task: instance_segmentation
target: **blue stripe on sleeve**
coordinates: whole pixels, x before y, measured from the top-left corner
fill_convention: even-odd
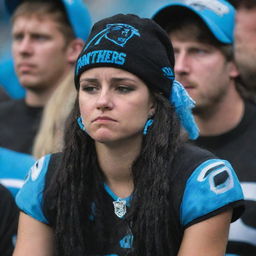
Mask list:
[[[185,226],[196,219],[204,216],[224,206],[236,201],[243,199],[243,193],[238,179],[230,163],[224,160],[216,159],[212,159],[206,161],[197,167],[192,174],[186,183],[186,187],[184,191],[182,202],[180,210],[181,222],[182,225]]]
[[[29,172],[25,182],[23,186],[18,193],[16,197],[16,203],[20,209],[22,211],[41,222],[48,224],[48,222],[43,213],[42,208],[43,193],[45,184],[45,176],[47,172],[50,159],[51,155],[46,155],[37,161],[32,167]]]

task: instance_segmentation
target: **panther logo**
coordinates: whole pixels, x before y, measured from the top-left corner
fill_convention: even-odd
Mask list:
[[[174,73],[171,67],[163,67],[162,69],[164,76],[171,80],[172,81],[173,81],[175,76],[174,77]]]
[[[139,36],[140,38],[140,34],[137,29],[132,26],[127,24],[117,23],[115,24],[107,24],[105,29],[104,29],[94,36],[87,45],[84,50],[86,50],[89,46],[94,45],[92,46],[100,44],[101,40],[104,38],[108,40],[113,42],[113,43],[122,47],[124,47],[127,42],[134,36]]]

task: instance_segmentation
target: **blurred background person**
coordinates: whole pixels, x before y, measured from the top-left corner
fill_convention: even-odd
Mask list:
[[[236,8],[237,13],[236,14],[235,39],[235,59],[240,73],[241,79],[248,90],[254,97],[254,101],[256,98],[256,46],[255,48],[256,42],[256,0],[229,0]]]
[[[6,1],[7,8],[13,13],[12,20],[12,37],[13,35],[12,50],[16,72],[20,82],[25,89],[26,92],[24,100],[13,100],[0,104],[0,146],[20,152],[27,153],[31,153],[34,138],[40,123],[42,110],[51,95],[58,86],[66,77],[69,71],[73,69],[74,63],[83,46],[83,39],[86,39],[90,26],[90,20],[87,9],[81,0],[71,1],[41,1]],[[78,26],[84,24],[83,30]],[[81,24],[78,25],[78,19]]]
[[[237,87],[237,80],[239,73],[235,64],[233,54],[233,34],[235,23],[235,10],[227,1],[221,0],[210,1],[206,0],[193,0],[180,2],[171,1],[155,13],[154,18],[168,33],[173,45],[175,53],[175,71],[177,80],[183,84],[190,95],[196,102],[196,107],[192,110],[200,131],[200,136],[194,143],[211,151],[218,157],[229,160],[236,170],[245,194],[246,206],[245,214],[237,221],[231,225],[227,253],[238,255],[256,255],[256,206],[255,202],[256,182],[256,161],[256,150],[254,141],[256,141],[256,105],[242,97]]]

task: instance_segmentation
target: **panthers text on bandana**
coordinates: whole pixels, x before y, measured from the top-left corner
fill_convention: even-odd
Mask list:
[[[77,73],[79,69],[84,66],[97,63],[112,63],[120,65],[122,65],[125,63],[126,57],[126,53],[109,50],[98,50],[87,53],[80,58],[79,59],[77,65]]]

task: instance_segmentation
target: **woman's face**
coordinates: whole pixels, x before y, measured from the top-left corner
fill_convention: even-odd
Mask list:
[[[109,67],[101,67],[99,68],[94,68],[84,72],[80,77],[79,102],[80,111],[86,130],[91,137],[96,141],[104,143],[108,143],[117,142],[129,139],[140,138],[142,137],[144,126],[148,118],[154,114],[154,106],[152,97],[145,83],[136,76],[131,73],[120,69]]]

